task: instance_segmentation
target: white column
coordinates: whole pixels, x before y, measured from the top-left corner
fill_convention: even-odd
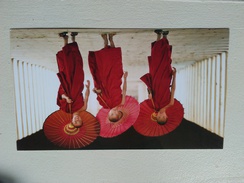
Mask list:
[[[21,109],[22,125],[23,132],[23,136],[27,136],[27,125],[26,120],[27,122],[26,115],[26,105],[25,92],[25,88],[24,71],[23,67],[24,63],[23,62],[19,62],[19,74],[20,90],[20,95]]]
[[[27,129],[27,135],[30,135],[32,133],[31,126],[31,118],[30,105],[30,101],[29,82],[28,71],[28,67],[26,62],[23,62],[24,70],[23,69],[24,76],[25,90],[25,94],[26,110],[26,122],[25,122]]]
[[[33,76],[33,68],[32,64],[28,64],[28,70],[29,86],[30,100],[30,104],[31,120],[31,131],[33,134],[36,130],[35,125],[35,110],[34,95],[34,89],[33,85],[34,87],[33,83],[34,85]]]
[[[21,98],[20,94],[19,77],[18,60],[14,60],[13,58],[12,62],[13,61],[14,80],[15,86],[15,100],[16,118],[17,134],[17,139],[21,139],[23,136],[22,120],[21,113],[21,109],[20,96]]]

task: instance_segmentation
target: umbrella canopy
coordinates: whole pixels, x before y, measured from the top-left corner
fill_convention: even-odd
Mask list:
[[[48,140],[49,140],[56,145],[62,147],[70,149],[81,148],[86,146],[93,142],[97,137],[99,135],[100,127],[99,123],[93,115],[86,111],[84,111],[80,112],[80,116],[82,120],[83,124],[80,128],[76,128],[71,124],[72,116],[72,115],[61,110],[59,110],[54,112],[46,118],[43,127],[44,132]]]
[[[122,118],[119,121],[115,122],[111,122],[108,118],[108,114],[110,110],[110,109],[101,108],[98,113],[96,117],[100,123],[101,130],[100,131],[100,136],[102,137],[109,138],[117,136],[121,134],[131,127],[135,122],[139,114],[140,106],[137,100],[134,98],[130,96],[126,96],[126,100],[124,105],[118,108],[123,114]]]
[[[166,110],[167,115],[168,119],[166,123],[162,125],[157,123],[157,122],[156,118],[157,114],[154,110],[148,106],[146,101],[143,101],[140,105],[140,113],[137,119],[137,120],[133,126],[136,131],[142,135],[152,137],[165,135],[165,134],[169,133],[177,128],[183,119],[184,111],[182,104],[177,100],[175,98],[174,105]]]

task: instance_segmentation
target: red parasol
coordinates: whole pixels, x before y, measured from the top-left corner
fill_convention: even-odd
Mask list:
[[[97,115],[97,118],[100,123],[101,130],[100,131],[100,136],[103,137],[109,138],[117,136],[121,134],[131,127],[135,122],[139,114],[140,106],[137,100],[134,98],[130,96],[126,96],[126,100],[124,105],[119,107],[119,110],[123,112],[123,116],[122,117],[119,121],[115,122],[110,122],[110,120],[108,118],[108,114],[110,110],[111,109],[106,109],[104,108],[100,109]]]
[[[179,101],[175,99],[174,101],[174,105],[166,110],[167,115],[168,119],[166,123],[162,125],[158,124],[156,120],[156,114],[154,110],[148,106],[146,100],[144,101],[140,104],[140,113],[137,120],[133,126],[136,131],[141,134],[145,136],[155,137],[156,136],[161,136],[166,134],[174,130],[178,127],[182,120],[183,119],[184,111],[182,104]]]
[[[50,141],[56,145],[66,148],[72,149],[85,147],[86,146],[93,142],[97,137],[99,135],[100,127],[99,123],[93,115],[86,111],[84,111],[80,112],[80,116],[82,119],[83,124],[80,128],[76,128],[71,124],[72,116],[72,115],[61,110],[59,110],[54,112],[46,118],[45,123],[44,121],[43,129],[46,136]]]

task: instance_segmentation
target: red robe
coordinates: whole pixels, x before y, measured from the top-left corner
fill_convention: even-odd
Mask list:
[[[153,108],[157,111],[169,104],[171,96],[170,86],[172,78],[172,69],[171,65],[172,59],[171,61],[172,46],[171,46],[166,38],[162,38],[162,39],[153,43],[152,42],[151,56],[148,57],[149,69],[149,73],[146,74],[140,78],[147,86],[152,92],[153,101],[149,100],[147,100],[147,105],[148,103],[149,107]]]
[[[68,44],[62,48],[62,50],[57,53],[56,57],[59,71],[57,75],[61,83],[58,91],[57,101],[57,105],[61,108],[60,109],[68,113],[72,113],[80,109],[84,104],[83,96],[82,92],[84,87],[83,81],[84,82],[83,60],[76,42],[75,42]],[[64,98],[63,100],[62,98],[62,94],[64,94],[70,98],[73,102],[71,104],[71,110],[70,112],[69,105]]]
[[[90,51],[89,53],[88,60],[91,73],[93,77],[94,83],[95,88],[100,89],[102,90],[101,94],[98,94],[97,99],[100,105],[104,107],[104,108],[108,108],[110,109],[117,106],[121,103],[122,99],[122,92],[121,88],[123,72],[121,48],[117,48],[107,47],[97,51]]]

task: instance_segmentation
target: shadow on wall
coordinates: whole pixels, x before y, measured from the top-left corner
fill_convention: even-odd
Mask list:
[[[2,172],[0,172],[0,183],[16,183],[16,181],[14,177],[8,174],[6,174]]]

